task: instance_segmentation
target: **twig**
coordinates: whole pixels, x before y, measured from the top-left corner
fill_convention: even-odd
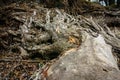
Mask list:
[[[4,59],[0,59],[0,62],[14,62],[12,61],[21,62],[34,63],[40,63],[40,61],[38,60],[23,60],[19,61],[21,60],[16,60]]]
[[[12,68],[9,72],[7,75],[6,73],[6,76],[2,79],[4,80],[8,75],[9,77],[9,74],[17,67],[21,65],[19,64],[18,64]]]

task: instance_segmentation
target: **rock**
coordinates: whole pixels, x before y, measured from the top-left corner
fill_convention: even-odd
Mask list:
[[[116,61],[114,56],[113,55],[111,50],[111,46],[105,43],[103,36],[99,34],[99,36],[97,37],[93,37],[88,34],[89,33],[84,33],[84,35],[83,35],[85,38],[81,46],[77,49],[72,49],[66,52],[65,53],[60,59],[50,66],[49,70],[46,72],[48,73],[47,80],[120,80],[120,72],[117,65],[117,61]]]

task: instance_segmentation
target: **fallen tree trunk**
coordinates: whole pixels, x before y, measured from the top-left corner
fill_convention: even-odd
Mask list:
[[[65,53],[61,58],[57,61],[49,68],[48,73],[47,80],[115,80],[113,79],[118,80],[120,79],[119,74],[120,76],[120,72],[118,68],[116,60],[112,53],[111,48],[111,46],[107,44],[106,43],[103,36],[100,35],[97,37],[96,38],[91,36],[91,35],[87,33],[83,33],[83,37],[84,36],[86,37],[81,46],[77,49],[72,49],[66,52]]]

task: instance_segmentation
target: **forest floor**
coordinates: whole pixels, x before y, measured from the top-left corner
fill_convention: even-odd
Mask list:
[[[25,21],[26,20],[27,20],[25,26],[27,23],[27,25],[31,24],[31,17],[29,16],[34,16],[34,14],[37,14],[37,19],[36,16],[34,20],[39,19],[45,18],[45,16],[43,16],[44,12],[43,10],[43,13],[41,9],[41,12],[39,14],[35,12],[33,12],[40,8],[39,7],[38,5],[33,5],[29,6],[25,4],[22,4],[18,6],[14,4],[12,4],[4,8],[1,8],[0,13],[0,55],[1,53],[0,60],[0,80],[29,80],[31,76],[34,72],[42,67],[48,62],[58,57],[60,55],[53,56],[52,54],[52,57],[48,54],[50,57],[46,57],[46,55],[44,55],[44,53],[48,52],[51,54],[52,53],[58,53],[55,51],[57,51],[56,49],[60,48],[59,52],[63,52],[63,50],[67,50],[71,48],[73,48],[78,46],[80,45],[79,41],[80,42],[78,38],[77,39],[74,37],[67,37],[71,35],[68,35],[66,38],[68,38],[69,42],[74,43],[74,44],[70,44],[68,43],[67,49],[63,47],[57,45],[57,42],[53,45],[49,45],[52,46],[56,45],[58,46],[54,48],[55,47],[50,48],[52,47],[49,48],[54,50],[53,51],[46,49],[46,46],[46,45],[51,44],[55,41],[51,41],[50,35],[48,35],[48,32],[44,32],[47,30],[42,30],[41,33],[38,31],[39,27],[36,26],[36,28],[32,28],[31,34],[30,36],[32,35],[41,34],[45,35],[45,38],[41,38],[44,39],[39,43],[42,44],[42,45],[40,48],[44,47],[45,49],[40,52],[44,51],[42,55],[37,55],[38,52],[36,48],[30,51],[29,48],[30,47],[31,49],[31,46],[38,44],[38,41],[37,40],[33,40],[37,42],[36,43],[32,43],[27,37],[27,41],[23,38],[24,34],[21,33],[20,25],[23,25]],[[102,11],[100,10],[96,11],[96,10],[86,12],[84,11],[82,15],[88,17],[92,16],[95,20],[100,19],[101,19],[98,23],[101,25],[102,25],[105,23],[110,27],[113,32],[117,29],[116,35],[117,34],[119,34],[120,26],[120,13],[119,9],[109,9],[111,10],[106,10]],[[118,54],[117,55],[120,59],[120,55]],[[116,51],[116,53],[120,53],[119,51]],[[27,48],[23,47],[25,46],[29,47]],[[104,20],[102,23],[102,18]],[[65,44],[63,43],[61,42],[61,44]],[[51,15],[54,16],[54,15],[55,14]],[[30,56],[27,55],[30,54]],[[24,28],[23,30],[25,30]],[[38,35],[37,37],[39,37]],[[35,36],[34,38],[36,38]],[[66,40],[68,39],[64,39]],[[70,46],[72,45],[72,47]],[[32,57],[31,55],[32,53]],[[44,24],[44,21],[43,22]],[[118,36],[120,37],[119,35]],[[26,45],[27,44],[29,45]]]

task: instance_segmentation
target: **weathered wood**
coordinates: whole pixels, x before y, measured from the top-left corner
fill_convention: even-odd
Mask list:
[[[66,52],[65,53],[62,57],[51,66],[48,71],[48,75],[47,80],[115,80],[113,79],[118,80],[120,79],[119,74],[120,76],[120,72],[118,68],[117,63],[114,56],[113,55],[111,50],[111,46],[105,43],[104,38],[102,35],[100,35],[97,37],[96,38],[91,36],[87,33],[87,36],[85,32],[83,35],[85,38],[85,39],[82,44],[78,49],[73,49]]]
[[[60,57],[55,63],[50,66],[49,65],[50,69],[46,68],[44,72],[38,75],[37,73],[36,77],[38,77],[44,75],[44,78],[50,80],[80,80],[78,79],[85,80],[115,80],[113,79],[119,80],[119,76],[120,72],[118,68],[116,59],[115,58],[112,53],[112,49],[113,49],[119,52],[120,50],[120,39],[110,30],[108,26],[105,25],[101,26],[95,21],[91,18],[86,18],[80,15],[78,16],[69,15],[62,10],[56,9],[48,9],[39,7],[30,12],[28,11],[21,10],[21,8],[13,9],[6,9],[6,15],[11,11],[10,16],[5,17],[5,19],[3,19],[7,24],[13,20],[21,22],[21,24],[17,25],[17,27],[12,25],[9,31],[5,27],[7,34],[5,32],[2,36],[8,37],[10,35],[11,37],[9,42],[7,38],[5,41],[9,43],[8,47],[11,49],[14,47],[9,47],[15,44],[16,47],[19,48],[21,55],[26,56],[28,52],[31,57],[36,56],[34,57],[39,57],[46,60],[49,60]],[[16,43],[10,43],[15,41],[14,37],[21,41],[20,42],[17,46]],[[74,3],[73,7],[76,7],[74,6],[79,4],[78,3]],[[1,14],[1,18],[5,15]],[[3,61],[10,61],[8,60],[0,60]],[[15,12],[12,14],[11,10]],[[20,31],[17,34],[16,31]],[[18,14],[19,10],[21,13]],[[4,46],[1,42],[2,46]],[[76,10],[75,8],[73,11]],[[1,40],[3,39],[2,37]],[[73,48],[75,49],[70,49]],[[45,76],[44,74],[45,71]]]

